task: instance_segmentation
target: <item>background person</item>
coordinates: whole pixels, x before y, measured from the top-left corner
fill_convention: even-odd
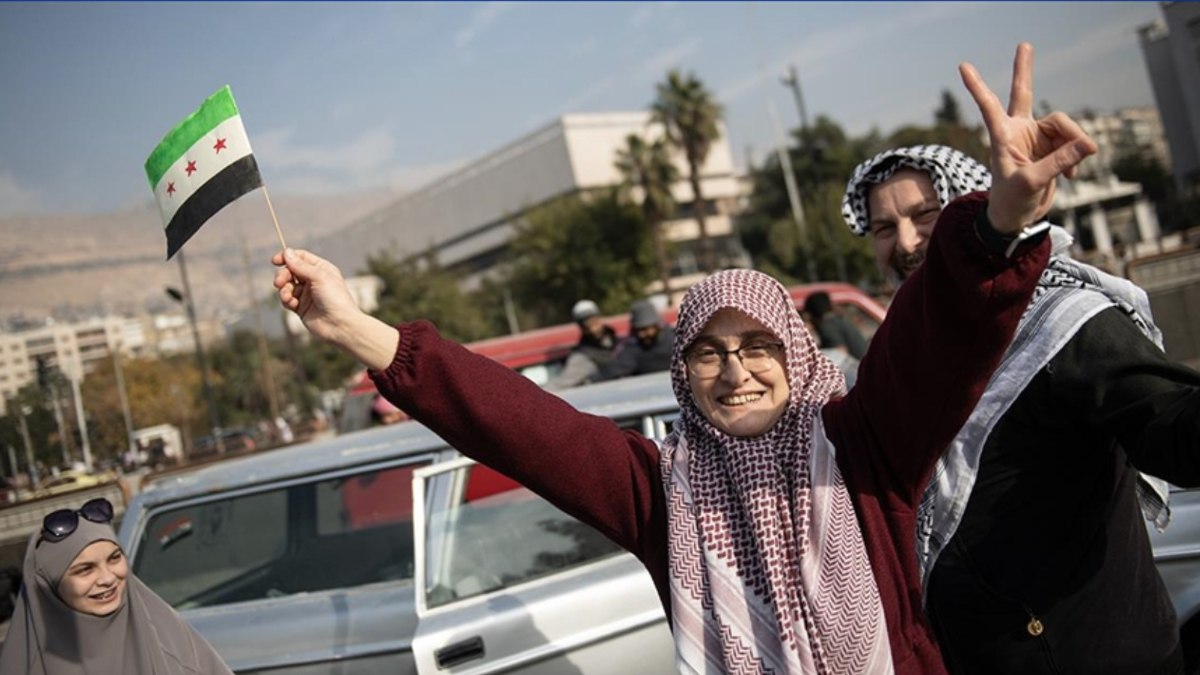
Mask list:
[[[917,545],[927,608],[950,670],[963,673],[1176,673],[1181,667],[1175,612],[1153,560],[1143,514],[1161,528],[1167,523],[1165,483],[1139,475],[1138,468],[1185,486],[1200,482],[1200,374],[1166,359],[1145,293],[1134,284],[1068,258],[1070,236],[1054,227],[1054,254],[1005,358],[972,415],[938,465],[923,506]],[[958,151],[942,146],[919,146],[887,150],[857,167],[844,199],[846,222],[859,236],[870,235],[878,263],[897,280],[909,277],[925,257],[937,217],[952,198],[991,185],[988,169]]]
[[[666,370],[670,368],[675,332],[673,328],[664,324],[658,310],[650,300],[642,299],[631,304],[630,313],[630,334],[621,342],[614,359],[601,369],[598,379],[605,380]]]
[[[618,341],[615,331],[602,320],[599,308],[594,301],[584,299],[577,302],[572,309],[572,318],[579,326],[581,333],[580,340],[569,355],[562,370],[546,384],[546,388],[552,390],[565,389],[590,382],[598,376],[600,369],[612,361]]]
[[[93,499],[78,510],[57,511],[45,517],[43,529],[32,537],[25,555],[23,586],[5,642],[0,648],[0,671],[6,675],[54,675],[117,674],[127,675],[206,674],[232,675],[230,671],[210,645],[172,609],[129,571],[128,564],[111,524],[113,509],[106,499]]]
[[[804,311],[810,316],[822,349],[842,349],[855,359],[861,359],[867,351],[867,342],[860,331],[848,321],[834,308],[828,293],[821,290],[808,295],[805,300]]]

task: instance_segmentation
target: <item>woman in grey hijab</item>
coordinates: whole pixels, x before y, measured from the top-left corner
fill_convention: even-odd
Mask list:
[[[46,517],[42,530],[31,538],[24,561],[24,583],[6,640],[0,650],[0,671],[6,675],[211,674],[232,674],[213,648],[168,605],[131,573],[111,523],[113,511],[106,499],[93,499],[78,510],[59,510]]]

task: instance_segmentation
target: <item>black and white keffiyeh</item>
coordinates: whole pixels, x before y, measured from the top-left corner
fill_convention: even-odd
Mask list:
[[[941,551],[957,530],[975,482],[985,441],[1002,416],[1034,377],[1090,318],[1111,306],[1119,307],[1151,342],[1162,349],[1162,335],[1154,322],[1146,293],[1131,282],[1069,258],[1072,237],[1060,227],[1051,227],[1052,255],[1008,349],[973,412],[937,464],[920,506],[917,521],[917,553],[924,587]],[[860,237],[869,233],[867,197],[870,186],[886,180],[900,167],[927,171],[943,208],[959,196],[991,187],[991,175],[984,166],[958,151],[945,146],[929,145],[888,150],[857,166],[843,197],[843,216],[849,228]],[[1140,473],[1136,489],[1144,516],[1161,531],[1169,524],[1168,489],[1166,481]]]
[[[943,207],[964,194],[990,189],[992,176],[986,167],[963,153],[943,145],[921,145],[884,151],[856,167],[843,196],[842,215],[852,232],[860,237],[869,233],[868,194],[870,186],[888,180],[898,169],[909,168],[926,172],[931,178],[934,189]]]

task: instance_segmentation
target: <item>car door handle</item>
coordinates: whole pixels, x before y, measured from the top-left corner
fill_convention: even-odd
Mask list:
[[[444,647],[435,651],[434,655],[438,669],[447,669],[464,662],[484,657],[485,652],[483,640],[479,635]]]

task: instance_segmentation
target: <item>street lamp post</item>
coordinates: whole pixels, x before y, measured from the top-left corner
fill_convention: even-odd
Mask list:
[[[28,428],[27,420],[27,416],[32,413],[32,407],[27,405],[20,405],[20,428],[25,447],[26,453],[27,468],[30,476],[30,481],[32,489],[37,490],[40,486],[40,478],[36,466],[34,455],[33,446]]]
[[[112,351],[112,357],[119,401],[121,406],[126,430],[126,438],[127,448],[131,456],[136,456],[136,445],[134,439],[134,431],[124,375],[120,354],[121,345],[117,342]]]
[[[187,314],[193,336],[197,360],[201,375],[204,394],[217,450],[219,454],[224,454],[225,449],[221,433],[221,426],[218,411],[216,407],[208,374],[207,361],[198,330],[193,298],[187,273],[184,253],[181,249],[176,256],[179,263],[181,278],[184,289],[182,293],[174,288],[167,288],[166,292],[174,300],[183,304]]]

